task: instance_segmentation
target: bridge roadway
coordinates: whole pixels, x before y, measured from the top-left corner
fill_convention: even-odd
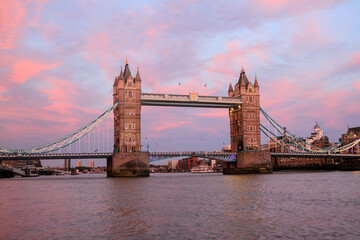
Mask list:
[[[350,154],[332,153],[298,153],[282,152],[284,153],[279,152],[278,152],[271,153],[271,156],[278,157],[305,157],[309,158],[324,157],[330,157],[338,158],[336,157],[347,158],[359,158],[360,156],[360,154]]]
[[[59,159],[85,159],[106,158],[110,157],[114,154],[111,152],[109,153],[58,153],[36,154],[0,154],[0,160],[35,160],[40,159],[44,160]],[[202,151],[198,152],[188,151],[190,152],[158,152],[150,153],[150,159],[157,160],[161,160],[169,158],[180,157],[184,157],[195,156],[200,157],[217,159],[221,159],[229,161],[235,161],[236,157],[236,153],[212,152],[206,152]]]
[[[217,108],[229,108],[240,107],[242,102],[240,97],[231,97],[209,96],[199,96],[195,93],[187,95],[166,94],[141,93],[141,105],[162,106],[166,106],[189,107],[194,107]]]
[[[58,153],[36,154],[0,154],[0,160],[35,160],[40,159],[44,160],[61,159],[86,159],[107,158],[112,156],[114,154],[111,152],[109,153]],[[220,159],[226,161],[236,161],[236,153],[226,152],[209,152],[199,151],[197,152],[190,151],[186,152],[154,152],[150,153],[150,160],[162,160],[170,158],[179,157],[185,157],[194,156],[212,159]],[[329,157],[354,158],[360,158],[360,154],[356,154],[318,153],[271,153],[271,156],[278,157],[309,157],[313,158],[318,157]]]

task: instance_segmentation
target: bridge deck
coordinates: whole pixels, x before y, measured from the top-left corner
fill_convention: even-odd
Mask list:
[[[18,160],[53,159],[68,159],[66,158],[75,159],[87,159],[106,158],[111,157],[114,153],[110,152],[108,153],[58,153],[36,154],[23,154],[25,155],[17,154],[0,154],[0,160]],[[153,152],[149,155],[154,158],[161,158],[189,156],[210,157],[230,157],[236,155],[236,153],[226,152],[204,152]],[[360,154],[356,154],[322,153],[271,153],[271,156],[292,157],[308,157],[312,158],[319,157],[329,157],[356,158],[360,158]]]

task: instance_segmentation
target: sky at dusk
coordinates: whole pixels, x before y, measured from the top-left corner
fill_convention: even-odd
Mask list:
[[[74,1],[22,0],[18,1],[0,1],[0,146],[13,149],[23,149],[45,144],[71,133],[94,119],[112,105],[112,88],[115,72],[119,73],[127,56],[133,76],[140,67],[143,92],[185,94],[194,91],[202,95],[227,96],[228,82],[237,83],[242,65],[249,80],[253,81],[256,73],[260,87],[262,108],[279,123],[298,136],[309,137],[316,121],[331,141],[336,142],[348,127],[360,126],[360,2],[356,0],[349,1],[335,0],[311,0],[198,1],[194,0],[162,1]],[[158,107],[142,106],[142,144],[150,143],[150,151],[159,150],[163,151],[204,150],[218,150],[230,142],[230,132],[228,111],[224,109],[210,109]],[[104,125],[113,123],[111,118]],[[113,141],[111,132],[108,141]]]

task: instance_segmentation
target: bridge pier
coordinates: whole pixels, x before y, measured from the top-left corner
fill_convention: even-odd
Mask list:
[[[149,177],[150,173],[149,168],[149,152],[115,152],[112,157],[107,157],[107,177]]]
[[[265,173],[272,173],[272,168],[270,152],[266,151],[243,151],[237,153],[237,159],[236,163],[225,163],[223,167],[223,174],[242,174]]]

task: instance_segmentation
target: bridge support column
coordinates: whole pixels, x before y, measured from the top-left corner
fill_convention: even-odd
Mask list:
[[[272,173],[272,171],[271,156],[269,151],[243,151],[237,153],[237,161],[234,165],[234,163],[229,163],[224,165],[223,168],[223,174],[240,174],[263,173]]]
[[[115,152],[112,157],[107,158],[107,177],[149,177],[149,152]]]

